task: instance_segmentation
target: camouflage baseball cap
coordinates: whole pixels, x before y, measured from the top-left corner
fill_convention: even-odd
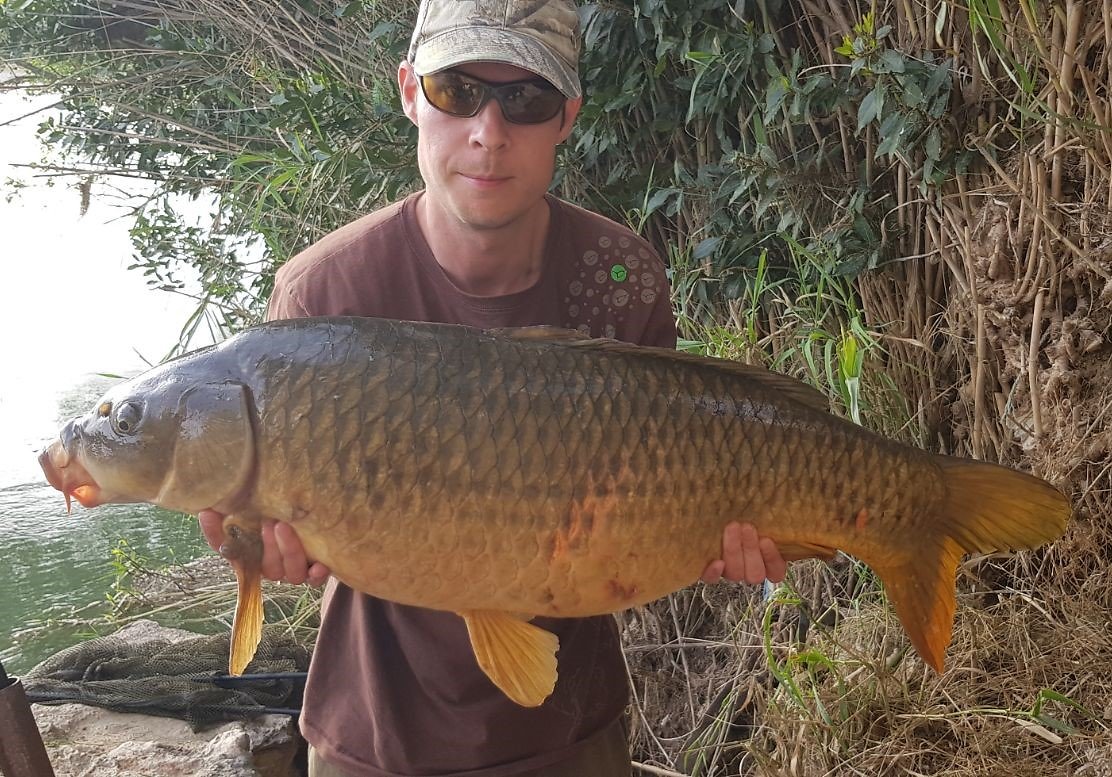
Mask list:
[[[580,33],[576,4],[572,0],[422,0],[407,57],[418,75],[425,75],[468,62],[489,61],[511,64],[533,72],[552,83],[568,98],[578,98],[581,94],[578,72]]]

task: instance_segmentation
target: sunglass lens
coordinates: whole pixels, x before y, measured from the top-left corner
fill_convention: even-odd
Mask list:
[[[483,98],[485,90],[482,85],[461,78],[455,74],[449,72],[424,76],[420,79],[426,97],[433,106],[444,112],[458,116],[471,116],[476,112]]]
[[[528,82],[509,85],[501,92],[499,101],[506,117],[509,121],[528,124],[548,121],[558,113],[564,102],[564,96],[556,89]]]

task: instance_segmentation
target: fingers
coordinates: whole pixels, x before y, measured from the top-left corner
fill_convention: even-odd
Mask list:
[[[263,550],[261,569],[263,578],[274,581],[282,581],[294,584],[308,583],[315,586],[321,586],[331,574],[330,569],[323,564],[309,560],[295,530],[287,524],[274,521],[264,521],[261,527]],[[203,510],[198,515],[199,524],[206,541],[213,550],[218,552],[225,538],[223,527],[224,515],[212,510]]]
[[[742,568],[738,569],[737,564],[732,569],[728,558],[725,574],[726,578],[737,582],[742,580],[751,584],[760,584],[766,577],[764,561],[760,546],[760,539],[755,528],[749,524],[744,524],[739,527],[741,548],[740,553],[742,560]]]
[[[198,515],[198,519],[201,531],[207,543],[214,551],[219,552],[219,549],[224,540],[223,524],[224,516],[213,510],[203,510]]]
[[[743,525],[736,521],[728,524],[723,531],[722,552],[723,567],[722,576],[733,582],[744,580],[748,582],[760,582],[760,580],[750,581],[747,576],[747,572],[751,564],[752,551],[746,548],[747,541],[756,549],[755,531],[749,524]],[[756,553],[757,561],[760,561],[759,548]]]
[[[319,562],[314,562],[309,568],[306,581],[310,585],[317,587],[323,585],[331,575],[330,568]]]
[[[723,529],[722,558],[709,564],[702,577],[703,582],[713,583],[722,578],[735,582],[744,581],[751,584],[758,584],[767,578],[772,582],[782,582],[786,573],[786,563],[772,539],[759,537],[756,528],[747,523],[732,522]]]
[[[762,555],[765,577],[773,583],[782,582],[786,574],[787,563],[782,557],[776,544],[770,538],[764,537],[759,540],[760,551]]]
[[[725,567],[725,563],[722,559],[711,562],[702,573],[701,579],[704,583],[713,584],[720,581]]]
[[[261,567],[262,574],[265,579],[273,581],[280,581],[284,576],[284,567],[282,559],[282,555],[275,538],[275,529],[276,523],[272,521],[264,521],[261,527],[261,534],[263,545],[263,555]]]
[[[294,584],[308,583],[315,586],[323,584],[330,575],[330,569],[323,564],[309,560],[303,546],[294,529],[287,524],[273,521],[264,521],[261,530],[263,545],[262,573],[266,579]]]
[[[283,579],[292,584],[300,584],[306,581],[309,564],[302,545],[294,530],[288,524],[280,523],[273,527],[273,534],[279,551],[284,572]]]

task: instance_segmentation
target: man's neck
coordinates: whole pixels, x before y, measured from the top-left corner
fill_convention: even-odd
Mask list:
[[[468,294],[485,297],[504,296],[530,288],[539,280],[542,270],[550,219],[548,203],[543,199],[524,216],[500,228],[478,229],[463,223],[436,207],[426,193],[417,203],[418,223],[435,259],[456,286]]]

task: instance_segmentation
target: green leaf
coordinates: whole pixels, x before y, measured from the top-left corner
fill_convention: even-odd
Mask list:
[[[1076,733],[1076,729],[1072,726],[1052,716],[1044,714],[1034,715],[1034,719],[1049,729],[1068,735]]]
[[[950,93],[947,91],[940,93],[934,97],[929,109],[928,114],[932,119],[939,119],[945,114],[950,102]]]
[[[906,122],[904,117],[898,114],[891,114],[882,123],[879,131],[880,142],[875,153],[875,159],[893,153],[899,147],[906,127]]]
[[[724,238],[719,236],[704,239],[697,244],[692,252],[692,258],[698,262],[710,256],[720,245]]]
[[[381,38],[394,32],[397,26],[394,22],[379,22],[368,35],[368,41],[373,42]]]
[[[937,161],[941,159],[941,130],[937,127],[933,127],[928,134],[924,147],[924,151],[928,160]]]
[[[933,178],[935,170],[935,160],[933,160],[928,157],[924,162],[921,174],[922,178],[920,189],[924,191],[926,184],[934,183]]]
[[[907,107],[916,108],[922,104],[924,100],[924,96],[921,88],[918,83],[912,80],[908,80],[903,89],[902,96],[902,101]]]
[[[862,101],[859,107],[857,131],[859,132],[864,127],[878,118],[883,108],[884,98],[884,89],[882,84],[878,83],[874,88]]]
[[[685,58],[698,64],[702,65],[706,65],[718,58],[717,54],[711,52],[699,51],[690,51],[686,53]]]
[[[787,79],[782,76],[772,81],[766,94],[764,121],[767,124],[773,121],[780,110],[786,98],[790,91],[790,85]]]
[[[941,88],[949,83],[951,73],[950,60],[946,60],[933,68],[927,83],[925,91],[926,95],[933,97],[937,94]]]
[[[661,207],[669,199],[679,194],[678,189],[672,188],[661,188],[654,192],[646,204],[644,214],[646,216],[652,213]]]
[[[883,65],[884,71],[878,68],[878,72],[904,73],[906,69],[906,59],[903,53],[894,49],[887,49],[879,56],[879,64]]]

